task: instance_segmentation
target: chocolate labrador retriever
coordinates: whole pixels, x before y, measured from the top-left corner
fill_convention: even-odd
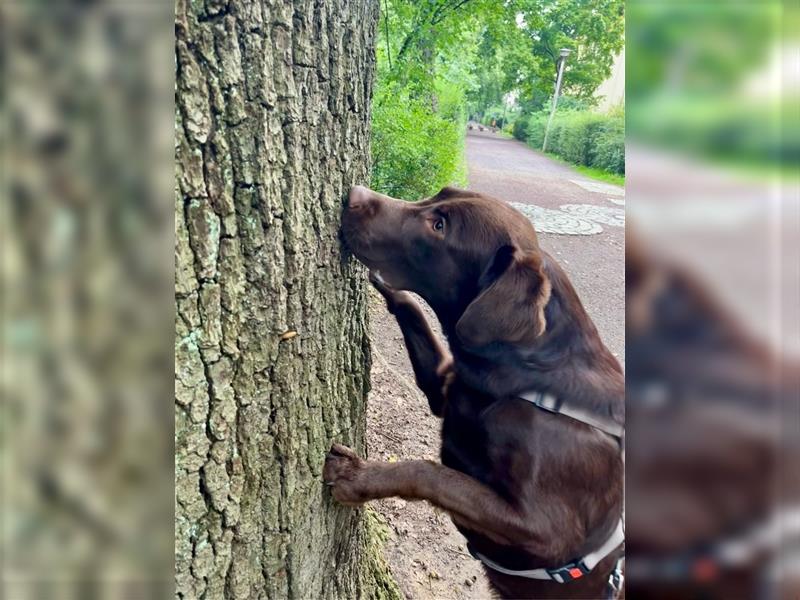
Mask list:
[[[621,435],[624,418],[624,380],[620,365],[603,343],[562,268],[539,246],[534,228],[527,219],[504,202],[468,191],[446,188],[430,199],[408,204],[358,186],[351,191],[342,224],[343,239],[357,258],[371,270],[370,278],[401,327],[418,385],[427,397],[432,412],[442,419],[441,464],[423,460],[391,463],[362,460],[348,448],[335,444],[326,458],[323,476],[337,501],[350,505],[392,496],[427,501],[449,513],[474,556],[482,561],[493,589],[506,598],[599,598],[619,596],[619,560],[622,555],[623,468]],[[436,313],[449,344],[450,353],[434,335],[417,303],[406,290],[420,294]]]

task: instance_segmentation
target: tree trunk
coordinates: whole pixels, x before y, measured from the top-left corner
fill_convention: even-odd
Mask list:
[[[176,549],[176,594],[184,598],[362,598],[397,595],[374,544],[374,525],[364,512],[336,506],[320,478],[324,458],[332,440],[340,440],[363,452],[370,360],[364,279],[358,267],[341,255],[338,233],[342,201],[352,184],[368,182],[369,128],[378,4],[369,0],[318,0],[312,3],[275,0],[178,0],[176,20]]]

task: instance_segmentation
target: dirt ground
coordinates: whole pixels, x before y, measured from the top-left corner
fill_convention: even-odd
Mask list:
[[[372,504],[388,523],[392,535],[385,545],[386,558],[401,589],[407,598],[416,600],[429,599],[475,599],[492,597],[479,562],[473,559],[467,552],[464,539],[451,522],[449,516],[425,502],[408,502],[395,498],[378,501]],[[372,389],[369,397],[367,434],[368,454],[371,460],[397,461],[419,459],[439,460],[440,436],[440,420],[431,414],[425,396],[417,387],[399,327],[377,292],[371,289],[370,304],[371,335],[373,343]],[[437,324],[433,313],[423,303],[432,325]]]
[[[448,516],[426,503],[387,499],[372,504],[388,523],[391,533],[385,548],[386,557],[396,579],[406,597],[413,600],[440,599],[484,599],[493,597],[480,564],[467,553],[464,539],[453,526]],[[373,353],[372,384],[368,407],[368,455],[370,459],[392,461],[419,459],[439,460],[440,421],[430,413],[426,398],[417,387],[399,328],[376,291],[372,291],[370,301],[371,334]],[[467,138],[469,187],[513,202],[555,209],[565,203],[580,203],[599,206],[619,206],[622,189],[612,190],[616,203],[609,202],[609,189],[593,190],[587,180],[567,167],[534,152],[521,143],[488,133],[470,133]],[[590,235],[539,234],[541,246],[559,260],[569,275],[606,344],[621,361],[624,355],[624,228],[603,226],[602,234]],[[432,312],[423,304],[435,329],[439,326]]]

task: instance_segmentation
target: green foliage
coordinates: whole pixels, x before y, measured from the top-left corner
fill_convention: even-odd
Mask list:
[[[781,20],[787,16],[781,2],[651,2],[636,0],[629,3],[630,21],[636,25],[629,30],[629,45],[635,49],[635,59],[627,63],[627,93],[635,99],[661,93],[668,89],[685,91],[705,95],[735,93],[742,80],[765,63],[774,44],[780,40]]]
[[[577,172],[593,179],[615,185],[621,186],[625,186],[625,178],[624,174],[613,173],[599,168],[576,165],[572,165],[572,168]]]
[[[591,149],[589,165],[612,173],[623,174],[625,170],[625,121],[624,114],[620,111],[608,116],[603,120],[595,133]]]
[[[632,139],[692,155],[734,165],[760,168],[796,164],[800,153],[797,93],[786,88],[784,98],[779,98],[780,90],[764,81],[765,74],[771,71],[772,52],[781,47],[781,32],[797,30],[797,12],[788,13],[781,2],[650,3],[639,0],[629,4],[635,26],[628,32],[635,58],[628,63],[628,94],[632,100],[628,114],[628,130]]]
[[[440,112],[434,112],[428,102],[411,98],[407,92],[399,91],[391,94],[387,91],[375,100],[372,120],[372,170],[371,187],[392,197],[416,200],[431,195],[450,183],[462,183],[463,175],[459,178],[459,170],[462,166],[465,123],[462,108],[457,104],[440,106]]]
[[[571,163],[605,170],[611,173],[623,174],[625,169],[624,136],[624,114],[620,111],[605,115],[588,111],[558,111],[554,117],[548,138],[547,150]],[[525,119],[521,117],[517,123],[525,122],[524,126],[520,125],[516,130],[525,132],[524,140],[532,147],[539,150],[542,148],[549,112],[541,111]]]
[[[667,97],[642,100],[630,114],[630,124],[638,138],[676,150],[682,150],[697,156],[708,156],[729,161],[756,164],[778,163],[782,160],[795,164],[800,156],[800,143],[797,135],[800,125],[797,119],[787,118],[781,119],[781,114],[790,114],[789,99],[783,107],[779,101],[766,102],[744,101],[735,97],[724,99],[717,97],[690,97],[685,98]],[[659,119],[651,119],[651,114],[659,114]]]
[[[463,90],[458,84],[446,79],[438,79],[435,83],[435,93],[436,113],[443,119],[465,126],[467,119],[467,110],[465,98]]]
[[[519,119],[520,126],[515,129],[515,137],[521,140],[528,142],[533,148],[541,149],[543,143],[545,130],[548,117],[548,113],[541,111]],[[552,149],[552,144],[553,136],[551,135],[550,140]]]
[[[558,104],[558,111],[585,111],[593,107],[593,102],[588,100],[567,95],[563,95],[559,97]],[[547,110],[552,106],[548,103]]]
[[[512,134],[516,139],[523,141],[528,141],[528,131],[532,116],[530,115],[522,115],[513,123]]]
[[[554,123],[555,134],[553,142],[559,144],[553,146],[554,151],[572,163],[593,166],[598,134],[605,120],[603,116],[596,113],[586,112],[578,112],[576,113],[565,113],[572,118],[566,119],[560,119]]]
[[[477,85],[474,73],[480,16],[500,10],[495,2],[488,0],[470,0],[466,3],[455,3],[450,0],[433,0],[423,3],[406,0],[381,1],[382,11],[377,48],[378,72],[372,118],[372,166],[371,187],[390,196],[416,200],[433,194],[446,185],[467,183],[464,152],[467,112],[466,92]]]
[[[378,72],[373,111],[373,160],[372,187],[386,194],[413,199],[432,194],[445,185],[465,181],[464,138],[467,113],[484,123],[507,129],[513,121],[513,135],[526,140],[532,117],[520,117],[539,111],[549,103],[555,81],[559,48],[566,47],[574,50],[565,69],[563,109],[578,111],[590,106],[595,88],[610,74],[613,57],[623,47],[623,0],[506,0],[500,3],[495,0],[382,0],[377,49]],[[585,131],[559,130],[556,136],[571,157],[620,168],[615,132],[598,123],[586,123]],[[516,99],[516,109],[505,108],[510,93]],[[597,146],[584,143],[583,135],[599,139]],[[537,119],[532,135],[537,136],[544,130]]]
[[[532,84],[549,97],[552,93],[556,76],[560,48],[568,48],[573,50],[566,63],[563,86],[565,94],[590,101],[597,86],[610,75],[614,57],[622,49],[624,42],[624,0],[594,0],[590,3],[583,0],[519,0],[523,21],[522,30],[531,42],[533,55],[537,58],[535,65],[536,80]]]
[[[478,73],[479,87],[468,94],[471,112],[481,112],[487,107],[498,103],[504,94],[514,91],[519,92],[518,101],[525,114],[544,109],[552,97],[558,69],[560,48],[572,50],[564,68],[563,93],[583,101],[587,106],[594,102],[593,94],[599,85],[610,75],[614,58],[622,49],[624,42],[624,0],[509,0],[503,5],[507,8],[494,20],[488,21],[483,31],[478,53],[482,65]]]

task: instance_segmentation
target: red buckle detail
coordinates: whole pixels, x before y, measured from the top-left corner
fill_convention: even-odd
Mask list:
[[[590,572],[582,560],[575,561],[556,569],[548,570],[548,574],[557,581],[564,583],[566,583],[582,577]]]
[[[568,571],[571,577],[574,579],[580,578],[583,574],[583,573],[580,568],[573,568]]]
[[[715,562],[710,559],[705,558],[703,559],[698,559],[692,567],[692,574],[694,575],[695,579],[701,582],[708,582],[716,579],[719,571]]]

